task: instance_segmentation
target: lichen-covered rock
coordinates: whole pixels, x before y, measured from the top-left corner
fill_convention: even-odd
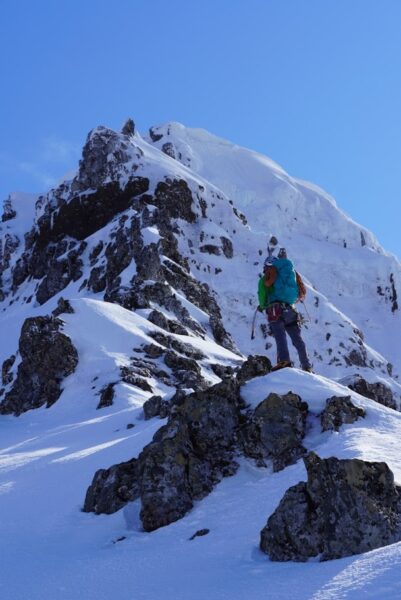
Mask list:
[[[397,403],[394,397],[391,389],[381,382],[369,383],[363,378],[361,376],[357,376],[351,384],[347,385],[350,389],[364,396],[390,408],[397,409]]]
[[[61,332],[62,321],[54,317],[43,316],[26,319],[22,327],[19,342],[19,351],[22,360],[18,367],[17,376],[11,388],[0,405],[0,413],[18,415],[28,410],[45,405],[49,407],[58,399],[62,391],[61,383],[64,378],[73,373],[78,363],[78,354],[69,337]]]
[[[359,348],[354,348],[348,355],[344,355],[344,359],[347,365],[349,366],[368,367],[367,358],[367,353],[365,347],[361,344]]]
[[[3,362],[2,369],[2,384],[5,386],[12,382],[13,378],[13,373],[11,372],[10,371],[15,362],[16,358],[16,355],[11,355],[10,357]]]
[[[131,120],[125,124],[123,134],[125,135],[120,135],[114,131],[102,126],[98,126],[89,133],[83,149],[82,156],[79,166],[79,172],[75,183],[79,190],[84,190],[89,189],[94,190],[100,187],[106,179],[113,180],[117,180],[121,171],[128,173],[136,170],[136,166],[143,153],[139,148],[133,144],[129,144],[129,140],[125,136],[131,136],[135,130],[134,122]],[[133,160],[134,164],[129,165]]]
[[[256,356],[250,355],[247,359],[241,366],[237,373],[237,380],[240,385],[242,385],[251,379],[258,376],[262,376],[268,374],[271,370],[271,362],[266,356],[254,355]]]
[[[114,181],[95,187],[96,191],[91,190],[86,193],[82,191],[78,196],[73,196],[69,202],[61,205],[58,211],[53,217],[52,226],[48,232],[41,231],[41,236],[46,234],[51,242],[59,237],[68,235],[79,240],[83,240],[106,225],[117,214],[128,209],[132,204],[132,199],[148,190],[149,179],[141,177],[133,177],[128,182],[122,190],[119,183]],[[97,178],[100,174],[96,173],[93,177]]]
[[[2,223],[13,219],[16,217],[17,213],[13,208],[11,196],[9,196],[3,203],[3,213],[1,219]]]
[[[274,561],[304,561],[313,556],[319,556],[320,560],[328,560],[361,553],[399,541],[401,537],[401,489],[395,485],[393,475],[386,463],[368,462],[356,459],[340,460],[336,458],[321,459],[315,453],[311,453],[304,459],[308,475],[307,482],[301,482],[289,489],[261,532],[260,547]]]
[[[272,460],[273,468],[275,472],[297,461],[306,451],[302,444],[305,433],[305,429],[308,405],[297,395],[290,392],[282,396],[271,392],[268,397],[257,406],[254,412],[249,415],[248,422],[241,429],[243,450],[246,456],[256,459],[260,465],[266,460]]]
[[[165,354],[164,361],[166,365],[175,371],[178,370],[183,370],[192,371],[200,376],[200,368],[196,361],[192,359],[181,356],[174,352],[170,351]]]
[[[147,344],[143,346],[143,350],[148,357],[153,358],[158,358],[164,354],[165,350],[164,348],[158,345],[154,344]]]
[[[87,491],[83,509],[84,512],[94,512],[97,514],[112,514],[124,506],[127,502],[135,500],[139,496],[138,477],[138,463],[136,459],[132,459],[128,461],[114,466],[109,469],[101,469],[96,472],[92,482]]]
[[[211,364],[209,365],[213,372],[221,379],[232,378],[234,374],[234,368],[228,365],[223,365],[216,363],[215,364]]]
[[[356,420],[365,416],[365,411],[361,408],[355,406],[352,402],[350,396],[340,397],[334,396],[326,400],[326,407],[320,416],[322,429],[323,432],[329,430],[338,431],[343,424],[351,424],[356,421]]]
[[[215,484],[225,476],[234,474],[238,466],[235,460],[235,439],[239,420],[238,405],[239,401],[238,388],[232,383],[221,383],[205,391],[188,395],[182,405],[178,407],[169,423],[157,433],[146,457],[146,467],[142,475],[141,488],[142,509],[141,516],[145,530],[151,530],[169,523],[183,516],[192,506],[194,501],[202,498],[212,490]]]
[[[164,182],[159,182],[156,188],[153,202],[156,206],[161,208],[170,218],[180,218],[191,223],[195,222],[196,218],[196,215],[193,210],[193,201],[191,192],[186,181],[181,179],[182,180],[167,180]]]
[[[113,401],[115,393],[114,388],[115,383],[110,383],[102,389],[100,395],[100,400],[97,409],[99,409],[113,405]]]
[[[238,385],[232,381],[227,381],[204,390],[185,396],[181,396],[169,418],[168,423],[156,433],[151,444],[145,447],[139,456],[130,477],[124,480],[124,492],[129,499],[134,499],[139,492],[142,506],[141,517],[144,529],[150,531],[179,519],[193,506],[193,502],[206,496],[224,476],[232,475],[238,467],[236,460],[236,437],[240,419],[240,410],[241,402]],[[88,492],[84,510],[110,513],[122,506],[121,493],[115,491],[121,487],[119,483],[114,483],[113,474],[120,473],[118,465],[105,471],[98,472]],[[108,504],[103,503],[104,498],[108,498]],[[123,462],[122,469],[126,473]],[[103,484],[107,489],[103,491]]]
[[[169,350],[164,357],[164,361],[167,366],[172,369],[174,375],[181,384],[188,388],[198,389],[206,386],[201,374],[201,369],[196,360],[182,356],[173,351]]]
[[[188,330],[182,325],[177,321],[171,319],[167,319],[160,311],[154,310],[149,314],[148,319],[149,321],[155,324],[159,327],[169,332],[174,333],[180,335],[188,335]]]
[[[157,416],[162,419],[167,417],[169,413],[170,406],[169,402],[165,401],[161,396],[154,395],[145,402],[143,406],[144,416],[145,420],[148,420]]]
[[[57,307],[52,312],[53,316],[57,317],[61,314],[66,314],[64,313],[73,314],[74,310],[69,300],[67,298],[67,300],[61,297],[58,301]]]
[[[135,135],[135,124],[132,118],[128,118],[123,126],[121,131],[124,135],[131,136]]]

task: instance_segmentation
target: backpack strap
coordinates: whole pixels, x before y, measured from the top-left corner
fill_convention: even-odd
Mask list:
[[[297,271],[295,271],[296,277],[296,281],[298,288],[298,300],[302,302],[304,299],[306,295],[307,291],[306,287],[300,275]]]
[[[277,276],[277,270],[273,265],[269,266],[265,269],[264,280],[266,288],[268,288],[273,285],[276,280]]]

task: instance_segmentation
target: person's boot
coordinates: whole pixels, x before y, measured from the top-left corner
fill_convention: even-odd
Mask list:
[[[281,360],[283,361],[278,361],[278,362],[275,366],[271,368],[271,371],[274,371],[282,369],[288,367],[292,367],[293,365],[294,364],[290,361],[286,360]]]

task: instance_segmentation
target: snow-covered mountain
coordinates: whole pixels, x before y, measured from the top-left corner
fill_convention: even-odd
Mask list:
[[[0,402],[2,433],[0,501],[9,520],[3,522],[0,538],[5,547],[0,588],[3,598],[120,598],[261,598],[269,588],[272,598],[335,598],[358,593],[360,571],[388,586],[383,563],[390,574],[398,562],[399,544],[331,563],[301,565],[272,563],[258,548],[258,535],[288,487],[306,478],[300,456],[311,450],[320,456],[386,462],[400,483],[401,464],[396,451],[400,425],[401,365],[397,344],[401,329],[397,296],[401,281],[401,262],[381,248],[374,235],[348,218],[322,189],[292,178],[272,160],[201,131],[173,123],[154,128],[143,138],[129,120],[120,133],[100,126],[89,133],[76,175],[41,197],[14,193],[5,201],[0,230],[0,304],[2,383]],[[251,341],[251,323],[257,304],[256,287],[268,246],[284,247],[307,284],[304,334],[316,375],[295,370],[266,375],[268,368],[251,362],[245,377],[238,370],[248,355],[265,355],[275,362],[275,349],[263,318],[259,315],[256,339]],[[255,443],[258,406],[271,392],[283,396],[291,391],[307,403],[296,447],[279,459]],[[152,461],[174,472],[180,464],[192,482],[168,517],[155,509],[155,487],[160,495],[160,476]],[[353,404],[365,410],[366,416],[334,433],[321,432],[318,417],[332,397],[350,396]],[[214,436],[195,440],[195,418]],[[185,456],[175,463],[168,452],[178,433],[183,436],[175,456]],[[305,591],[299,590],[299,577],[314,569]],[[212,407],[194,417],[194,405]],[[236,400],[222,411],[227,394]],[[101,515],[80,512],[82,508],[114,515]],[[194,533],[208,529],[209,533],[188,540]],[[223,428],[233,421],[231,434]]]

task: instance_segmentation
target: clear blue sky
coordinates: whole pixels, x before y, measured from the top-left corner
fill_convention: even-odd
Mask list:
[[[317,183],[330,192],[349,215],[375,232],[383,246],[401,256],[401,0],[4,0],[0,1],[0,82],[0,201],[12,190],[42,191],[76,165],[87,132],[99,123],[117,129],[131,115],[141,131],[170,120],[205,129],[234,142],[262,152],[281,164],[290,174]]]

